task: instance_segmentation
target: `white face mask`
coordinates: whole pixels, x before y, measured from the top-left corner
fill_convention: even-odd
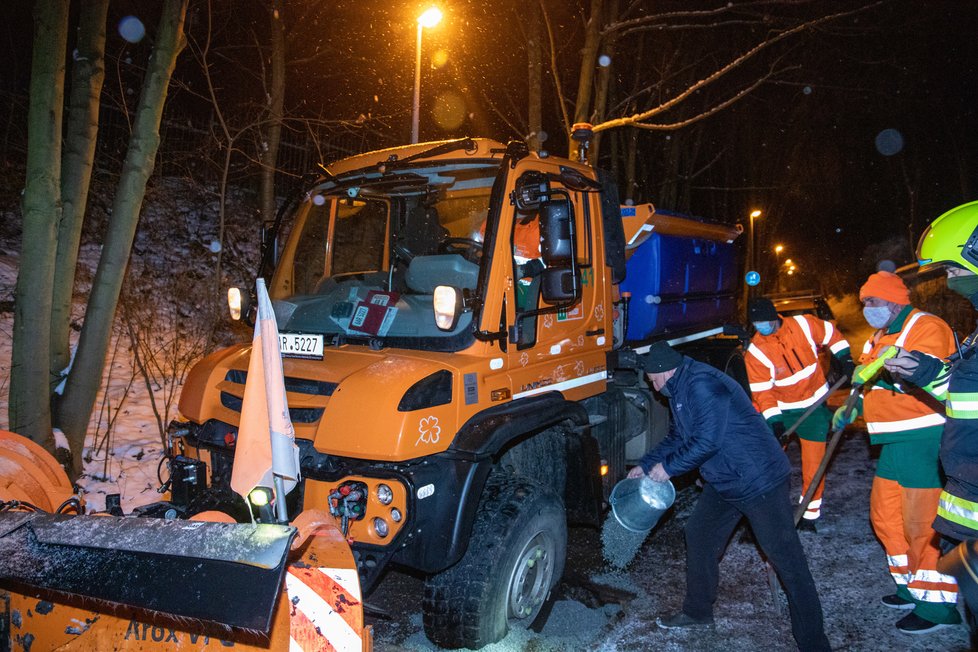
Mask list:
[[[862,309],[864,317],[870,326],[877,329],[882,328],[887,325],[890,319],[890,308],[886,306],[873,307],[867,306]]]

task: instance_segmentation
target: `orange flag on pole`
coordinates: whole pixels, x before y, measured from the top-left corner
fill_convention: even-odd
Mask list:
[[[276,488],[276,497],[284,508],[284,496],[295,487],[299,479],[298,449],[294,441],[294,430],[289,417],[278,329],[271,301],[266,290],[264,279],[257,280],[257,294],[258,312],[235,450],[231,480],[231,488],[246,500],[250,492],[256,487]],[[276,476],[280,485],[276,487]],[[284,520],[284,515],[279,514],[280,519]]]

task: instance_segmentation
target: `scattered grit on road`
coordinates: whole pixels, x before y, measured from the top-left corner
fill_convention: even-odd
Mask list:
[[[591,650],[602,652],[692,651],[713,652],[719,650],[772,651],[795,650],[782,593],[778,596],[783,615],[776,613],[763,562],[754,544],[745,537],[743,525],[734,535],[721,564],[720,596],[715,609],[716,626],[696,631],[663,631],[654,624],[656,616],[678,610],[683,597],[685,557],[682,528],[698,495],[695,485],[680,490],[674,506],[643,544],[634,561],[620,572],[601,558],[601,532],[588,528],[571,528],[568,564],[552,613],[541,632],[513,631],[501,642],[482,648],[488,652],[565,652]],[[882,549],[874,536],[868,518],[869,493],[878,450],[869,446],[864,432],[852,429],[841,442],[829,472],[822,517],[817,534],[800,534],[822,599],[829,639],[834,650],[879,651],[963,652],[969,649],[964,625],[946,628],[928,635],[911,636],[898,632],[893,624],[906,613],[883,606],[878,599],[894,590]],[[417,578],[391,572],[367,603],[383,612],[367,616],[375,628],[376,650],[395,652],[438,651],[422,634],[420,611],[422,584]],[[594,593],[581,587],[589,581],[636,594],[633,600],[603,604]],[[797,493],[800,482],[797,443],[787,449],[794,467],[793,484]]]

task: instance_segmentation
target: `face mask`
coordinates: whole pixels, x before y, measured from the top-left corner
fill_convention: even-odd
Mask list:
[[[890,308],[885,306],[877,307],[870,307],[868,306],[863,308],[863,314],[868,324],[874,328],[882,328],[887,325],[890,319]]]
[[[765,321],[763,322],[754,322],[753,324],[758,333],[759,333],[763,336],[768,336],[772,334],[775,330],[776,322],[772,321]]]
[[[947,287],[952,291],[970,300],[974,306],[978,307],[978,279],[978,275],[969,275],[965,276],[958,276],[947,278]]]

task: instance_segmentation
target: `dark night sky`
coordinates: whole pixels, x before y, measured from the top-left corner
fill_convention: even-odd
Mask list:
[[[974,100],[978,61],[978,1],[892,0],[864,13],[790,39],[708,94],[721,97],[774,66],[780,74],[728,110],[679,132],[640,132],[640,199],[729,222],[744,221],[752,206],[766,211],[757,228],[760,250],[778,241],[822,271],[834,266],[861,275],[856,261],[869,245],[894,237],[904,244],[894,255],[910,260],[909,240],[942,211],[975,197],[978,162],[978,112]],[[293,112],[336,118],[375,117],[393,141],[405,142],[409,131],[416,15],[429,3],[373,0],[285,0],[289,55],[309,61],[290,70],[289,107]],[[525,2],[448,0],[438,3],[445,13],[443,24],[425,35],[422,139],[466,135],[507,139],[520,135],[526,103]],[[619,90],[671,60],[682,61],[695,76],[742,51],[765,34],[757,26],[734,27],[624,38],[613,61]],[[242,43],[214,62],[229,107],[246,107],[262,97],[254,73],[262,68],[252,43],[264,37],[263,3],[256,0],[214,1],[218,44]],[[14,0],[0,29],[1,91],[24,89],[29,77],[30,1]],[[562,83],[568,94],[575,93],[583,24],[582,3],[546,1],[553,28]],[[796,2],[738,2],[746,17],[773,16],[769,27],[778,28],[778,15],[812,16],[854,6],[856,1],[804,0]],[[113,2],[109,52],[116,55],[124,45],[113,26],[126,12],[145,17],[151,34],[155,1]],[[566,151],[550,77],[544,79],[546,145],[558,154]],[[124,50],[117,68],[135,80],[148,40]],[[196,90],[202,89],[193,60],[185,51],[175,75]],[[877,149],[876,136],[889,129],[900,133],[903,148],[894,153]],[[192,35],[203,34],[205,3],[193,0],[188,27]],[[177,90],[170,106],[202,110],[189,91]],[[648,10],[689,9],[689,2],[647,2]],[[458,120],[458,124],[439,127],[431,109]],[[444,64],[432,66],[434,53],[443,53]],[[723,4],[703,1],[697,8]],[[647,10],[638,2],[636,16]]]

